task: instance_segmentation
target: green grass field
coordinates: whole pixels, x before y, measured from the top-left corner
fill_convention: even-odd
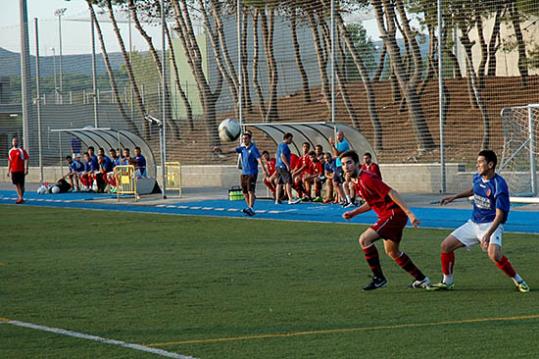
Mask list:
[[[369,271],[357,245],[357,236],[364,226],[131,214],[7,206],[0,206],[0,317],[85,333],[154,347],[200,358],[480,358],[539,357],[539,290],[538,252],[539,236],[504,235],[505,252],[533,289],[528,295],[516,292],[511,281],[489,261],[479,249],[458,251],[456,263],[456,289],[451,292],[430,292],[408,289],[411,278],[386,257],[381,260],[390,283],[387,288],[367,293],[359,290],[368,280]],[[0,358],[125,358],[154,356],[138,351],[4,324],[0,325]],[[439,280],[439,243],[450,231],[409,229],[402,247],[433,280]]]

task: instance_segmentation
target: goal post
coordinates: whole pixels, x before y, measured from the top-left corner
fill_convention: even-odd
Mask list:
[[[516,198],[529,198],[522,201],[531,202],[539,202],[538,193],[537,170],[537,141],[539,126],[539,104],[530,104],[523,106],[507,107],[502,109],[501,114],[503,137],[503,145],[499,167],[499,172],[504,176],[508,183],[511,192],[515,197],[515,202],[520,201]]]

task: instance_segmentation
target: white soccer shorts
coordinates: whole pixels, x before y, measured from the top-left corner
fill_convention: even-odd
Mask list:
[[[468,219],[468,222],[454,230],[451,234],[467,247],[471,247],[480,243],[481,239],[491,226],[492,222],[479,224],[472,221]],[[500,224],[496,230],[491,236],[490,243],[495,244],[501,247],[502,245],[503,225]]]

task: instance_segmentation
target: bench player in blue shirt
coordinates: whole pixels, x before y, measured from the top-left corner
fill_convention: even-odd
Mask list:
[[[503,177],[496,173],[497,157],[494,151],[488,150],[482,150],[478,155],[476,166],[477,172],[473,179],[473,188],[453,196],[443,198],[439,204],[444,205],[450,203],[459,198],[466,198],[473,195],[473,210],[471,219],[466,223],[452,232],[441,244],[441,260],[443,276],[442,282],[434,285],[429,289],[436,290],[448,290],[454,288],[453,270],[455,259],[454,250],[463,247],[469,247],[479,244],[487,252],[489,257],[499,269],[512,278],[517,290],[524,293],[529,291],[529,287],[519,274],[515,271],[509,260],[502,254],[502,243],[503,225],[506,221],[510,210],[509,192],[507,184]]]

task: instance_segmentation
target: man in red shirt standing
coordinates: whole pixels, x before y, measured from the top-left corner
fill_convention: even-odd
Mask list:
[[[372,157],[371,153],[367,152],[363,154],[363,164],[361,165],[361,169],[376,175],[381,179],[382,179],[382,177],[379,166],[374,162],[372,162]]]
[[[16,186],[16,190],[18,195],[17,204],[21,204],[24,203],[23,194],[24,196],[25,182],[25,177],[28,173],[28,161],[29,157],[27,152],[23,148],[19,148],[18,138],[13,136],[12,143],[12,147],[9,151],[8,158],[8,167],[7,176],[12,178],[12,183]]]
[[[374,243],[382,237],[384,240],[384,247],[386,254],[392,258],[399,266],[415,278],[411,284],[411,288],[430,288],[430,280],[415,265],[407,255],[399,250],[399,245],[402,238],[403,230],[409,218],[412,225],[417,228],[420,222],[402,199],[399,194],[388,186],[379,178],[375,175],[363,170],[359,166],[359,155],[354,151],[347,151],[340,156],[344,172],[349,175],[357,191],[366,202],[354,210],[343,213],[343,218],[348,220],[371,209],[375,211],[378,217],[378,221],[360,235],[359,242],[373,275],[372,281],[362,289],[367,290],[372,290],[384,287],[388,284],[381,268],[378,252]]]

